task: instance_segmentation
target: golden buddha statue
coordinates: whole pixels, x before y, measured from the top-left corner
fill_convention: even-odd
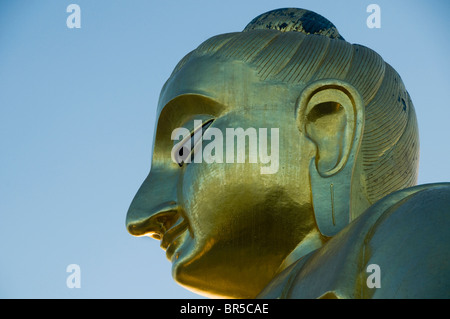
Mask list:
[[[222,34],[207,40],[181,60],[164,86],[159,100],[151,171],[134,198],[127,215],[127,229],[133,236],[149,236],[161,241],[161,245],[172,264],[172,275],[177,282],[188,289],[204,296],[234,298],[450,298],[450,184],[445,183],[416,186],[419,155],[418,127],[413,104],[398,73],[373,50],[346,41],[331,22],[316,13],[301,9],[278,9],[258,16],[241,32]],[[367,284],[373,264],[379,271],[379,283],[375,288]],[[240,143],[230,142],[229,129],[245,131]],[[254,132],[261,143],[254,147]],[[268,169],[268,154],[273,162]],[[236,160],[238,152],[245,157]]]

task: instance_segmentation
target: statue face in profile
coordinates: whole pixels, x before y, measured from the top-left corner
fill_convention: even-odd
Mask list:
[[[251,22],[244,31],[216,36],[206,41],[180,61],[162,90],[159,100],[151,171],[133,200],[127,216],[127,231],[136,236],[149,236],[161,241],[161,245],[172,264],[172,275],[177,282],[195,292],[209,296],[254,298],[274,277],[296,260],[319,248],[375,202],[393,191],[414,185],[417,177],[418,144],[414,108],[398,74],[374,52],[367,48],[346,42],[329,21],[306,10],[283,9],[262,15]],[[239,144],[237,135],[226,134],[236,129],[247,132]],[[317,21],[313,31],[308,21]],[[186,133],[179,137],[176,133],[180,128]]]
[[[161,247],[166,250],[167,257],[173,264],[173,275],[176,280],[192,289],[197,285],[206,288],[208,292],[223,295],[250,296],[259,292],[271,278],[286,256],[307,236],[312,236],[315,232],[310,197],[309,177],[307,168],[313,153],[313,146],[305,139],[297,128],[295,118],[284,109],[267,101],[275,101],[285,104],[295,104],[295,96],[275,85],[271,87],[262,84],[255,71],[244,63],[220,62],[207,58],[200,58],[185,65],[166,85],[161,95],[160,112],[155,142],[151,172],[132,205],[132,233],[162,238]],[[170,135],[177,127],[184,127],[192,131],[194,119],[207,123],[212,119],[203,136],[213,129],[223,132],[222,156],[217,162],[208,163],[204,155],[201,163],[190,162],[180,165],[174,162],[171,155],[174,144]],[[251,128],[268,128],[267,134],[256,138],[267,138],[267,145],[274,145],[270,128],[280,128],[279,148],[291,150],[279,154],[279,158],[272,158],[272,163],[250,163],[248,149],[245,163],[237,163],[237,148],[234,163],[226,161],[231,150],[226,148],[227,128],[240,128],[247,130]],[[277,173],[261,174],[261,168],[278,165]],[[247,82],[244,88],[238,79],[245,78]],[[245,147],[250,148],[251,141],[247,138]],[[294,161],[299,165],[281,165]],[[209,146],[208,142],[204,139],[203,148]],[[287,232],[296,236],[286,236]]]

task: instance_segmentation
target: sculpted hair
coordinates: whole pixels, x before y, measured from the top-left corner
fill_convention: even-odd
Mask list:
[[[399,74],[374,51],[361,45],[346,42],[333,24],[323,17],[311,11],[300,9],[279,9],[258,16],[241,32],[223,34],[208,39],[182,59],[175,68],[173,74],[179,71],[190,59],[203,56],[211,56],[221,60],[237,60],[245,62],[255,68],[261,80],[266,81],[303,85],[315,80],[331,78],[343,80],[354,86],[361,94],[366,108],[365,125],[360,151],[362,158],[364,179],[367,198],[372,203],[397,190],[415,185],[418,177],[419,145],[417,121],[413,104]]]

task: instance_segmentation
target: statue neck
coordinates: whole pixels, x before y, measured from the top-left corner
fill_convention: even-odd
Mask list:
[[[318,230],[316,230],[305,237],[294,249],[283,261],[275,274],[278,274],[300,259],[313,251],[317,250],[323,245],[325,241],[320,234]]]

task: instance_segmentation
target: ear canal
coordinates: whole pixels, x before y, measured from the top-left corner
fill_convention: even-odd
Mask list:
[[[333,101],[321,102],[313,107],[306,117],[306,136],[314,142],[317,148],[316,159],[317,168],[320,174],[327,176],[338,167],[342,167],[341,162],[343,162],[342,156],[346,154],[348,142],[346,138],[346,129],[347,123],[346,116],[346,112],[344,108],[340,103]]]
[[[307,120],[310,122],[314,122],[324,116],[330,115],[342,109],[342,106],[337,102],[331,101],[327,101],[329,102],[324,102],[320,103],[313,108],[307,115]]]

